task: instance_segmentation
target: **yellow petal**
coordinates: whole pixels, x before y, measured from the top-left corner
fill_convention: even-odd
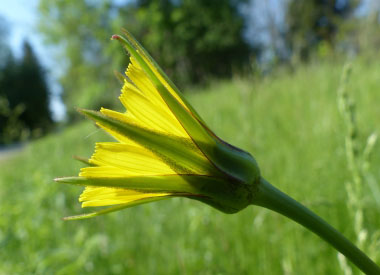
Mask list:
[[[128,138],[133,139],[146,149],[150,151],[160,159],[171,167],[176,173],[183,174],[214,175],[218,173],[209,161],[201,152],[191,139],[181,138],[171,135],[163,134],[139,127],[135,124],[128,121],[128,120],[123,114],[110,110],[103,109],[102,113],[86,110],[81,110],[82,113],[94,120],[103,128],[111,134],[118,133],[120,137],[125,136],[127,142],[129,142]]]
[[[81,171],[80,176],[85,177],[124,177],[142,175],[165,175],[176,174],[174,170],[150,151],[140,146],[129,145],[120,143],[105,142],[96,144],[95,152],[89,162],[98,166],[82,168]]]
[[[187,133],[162,98],[159,93],[146,74],[137,63],[134,58],[131,58],[131,62],[126,73],[129,78],[136,86],[135,87],[126,81],[123,89],[123,93],[121,97],[121,101],[127,109],[127,112],[131,113],[142,122],[142,126],[154,130],[158,130],[182,137],[189,138]]]
[[[103,125],[97,122],[96,125],[102,129],[108,134],[115,139],[121,143],[131,145],[140,146],[139,144],[127,137],[126,136],[119,133],[118,132],[111,129],[110,128]]]
[[[120,98],[122,104],[127,108],[127,114],[131,114],[136,121],[136,123],[142,127],[145,127],[152,130],[174,135],[181,137],[189,138],[187,134],[171,112],[166,105],[155,103],[152,101],[135,87],[135,86],[125,81]]]
[[[181,104],[185,109],[197,117],[198,120],[202,121],[202,120],[193,108],[186,101],[180,94],[180,93],[173,83],[170,80],[163,71],[153,59],[149,54],[141,45],[127,30],[123,30],[123,31],[127,37],[127,41],[136,49],[136,51],[142,58],[154,74],[162,84]],[[138,62],[136,62],[139,67]],[[128,48],[127,49],[129,52]]]
[[[171,193],[144,193],[132,190],[118,188],[100,187],[95,187],[87,186],[83,192],[80,196],[79,201],[82,202],[82,207],[108,206],[109,205],[123,204],[131,202],[148,198],[160,197],[169,196]]]
[[[165,103],[157,90],[149,78],[136,60],[135,58],[131,57],[130,59],[130,63],[126,71],[126,74],[130,80],[134,83],[139,90],[140,91],[149,98],[155,104],[159,105],[163,105],[162,108],[165,109],[164,104],[165,106]]]

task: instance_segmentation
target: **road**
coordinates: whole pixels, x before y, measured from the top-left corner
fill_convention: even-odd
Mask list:
[[[13,144],[15,145],[4,146],[0,146],[0,162],[6,161],[8,159],[20,152],[25,148],[25,144]]]

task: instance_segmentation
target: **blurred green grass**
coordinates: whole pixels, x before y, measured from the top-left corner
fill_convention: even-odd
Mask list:
[[[60,132],[29,144],[21,154],[0,163],[0,274],[262,274],[341,274],[336,251],[320,239],[293,222],[264,209],[250,207],[234,215],[226,215],[198,202],[185,199],[173,199],[145,205],[89,220],[65,222],[60,217],[84,212],[77,201],[81,188],[53,183],[55,177],[76,175],[82,164],[72,160],[71,155],[90,157],[95,142],[111,139],[87,121]],[[355,239],[347,207],[344,183],[350,179],[345,157],[343,120],[337,111],[337,91],[343,64],[326,64],[304,66],[292,73],[281,72],[259,81],[235,78],[230,81],[216,82],[201,92],[188,93],[189,99],[215,132],[228,141],[251,152],[257,160],[264,176],[273,184],[314,210],[351,239]],[[358,123],[363,141],[372,131],[380,132],[380,77],[380,64],[357,60],[353,65],[353,72],[347,89],[358,105]],[[380,213],[368,191],[364,225],[371,232],[380,228]],[[374,176],[380,180],[380,146],[376,146],[372,166]]]

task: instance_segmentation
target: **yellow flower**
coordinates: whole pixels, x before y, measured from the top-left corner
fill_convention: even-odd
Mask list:
[[[277,189],[260,176],[260,172],[256,162],[250,154],[223,141],[214,134],[149,55],[131,35],[126,32],[127,40],[115,34],[112,38],[120,41],[131,55],[130,62],[126,74],[129,80],[125,79],[120,100],[127,110],[124,114],[103,108],[99,112],[84,110],[80,111],[93,120],[102,128],[113,136],[118,142],[97,143],[94,154],[88,162],[90,166],[82,169],[78,177],[59,178],[55,181],[87,186],[79,198],[83,207],[98,206],[113,206],[93,213],[69,217],[65,219],[81,219],[108,213],[136,205],[176,196],[199,200],[227,213],[234,213],[251,204],[259,205],[279,213],[299,223],[315,233],[335,247],[338,251],[346,256],[366,274],[380,274],[380,268],[360,250],[322,219],[302,205]]]
[[[126,32],[127,39],[117,35],[111,37],[120,41],[130,54],[130,63],[127,69],[120,100],[126,109],[124,113],[102,108],[100,112],[81,110],[83,114],[95,121],[97,125],[113,136],[118,142],[104,142],[96,144],[95,152],[89,161],[90,167],[82,168],[79,177],[57,178],[58,182],[83,185],[86,187],[79,199],[83,207],[100,206],[114,206],[93,213],[70,217],[67,219],[80,219],[107,213],[140,204],[178,196],[199,200],[227,213],[234,213],[252,203],[252,198],[260,178],[260,172],[255,160],[250,154],[235,147],[218,138],[206,125],[197,113],[144,49],[130,34]]]

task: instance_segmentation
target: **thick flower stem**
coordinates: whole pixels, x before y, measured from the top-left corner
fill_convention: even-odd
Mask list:
[[[380,267],[375,264],[371,259],[334,228],[321,218],[304,206],[277,189],[265,180],[262,178],[260,182],[254,204],[267,208],[283,215],[293,220],[307,228],[335,247],[338,251],[344,255],[353,263],[366,274],[380,274]]]

